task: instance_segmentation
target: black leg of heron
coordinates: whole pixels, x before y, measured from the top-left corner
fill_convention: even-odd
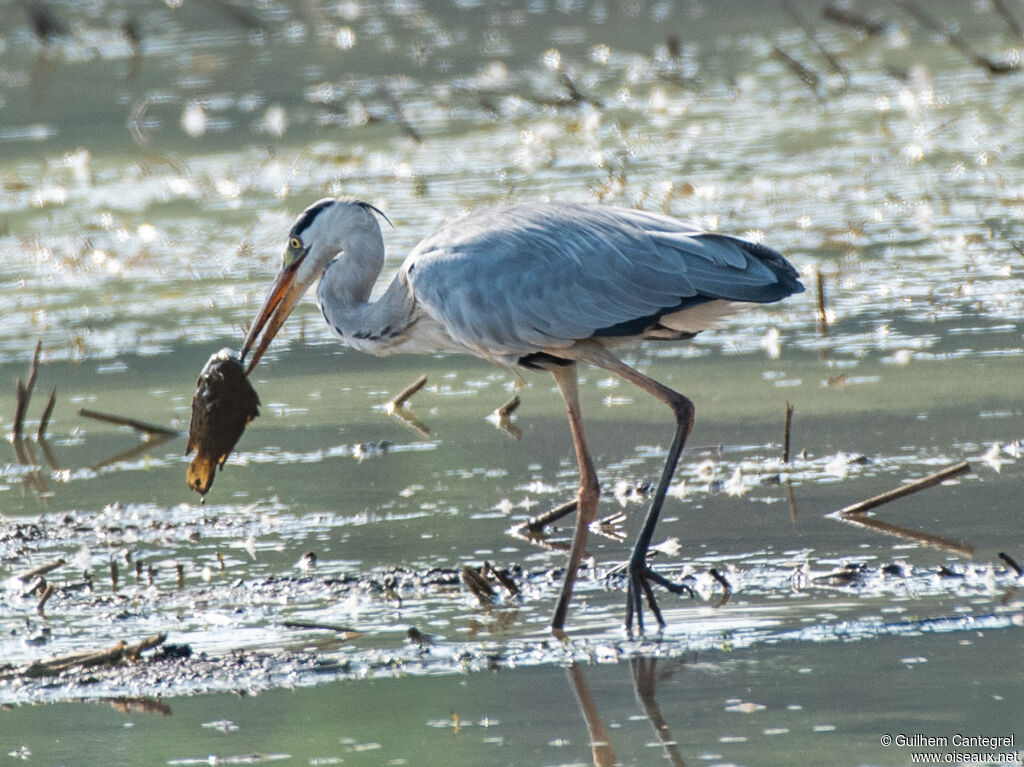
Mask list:
[[[578,493],[576,522],[561,591],[551,623],[552,630],[559,634],[563,629],[572,592],[580,565],[584,555],[590,525],[596,516],[599,489],[597,477],[584,435],[582,417],[579,401],[576,364],[556,367],[551,371],[565,401],[579,467],[580,481]]]
[[[666,404],[672,409],[676,422],[676,431],[655,494],[630,558],[628,569],[627,609],[625,623],[628,632],[632,632],[634,616],[639,631],[643,631],[642,603],[645,597],[660,627],[665,624],[650,585],[651,580],[677,593],[685,593],[685,588],[676,585],[651,570],[647,564],[647,554],[673,474],[694,422],[694,405],[688,398],[631,368],[605,351],[596,356],[588,357],[587,361],[597,365],[632,383]]]

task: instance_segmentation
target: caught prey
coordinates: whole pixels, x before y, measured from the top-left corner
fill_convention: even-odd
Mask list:
[[[259,414],[259,398],[249,381],[239,357],[231,349],[222,349],[210,357],[200,374],[192,402],[190,423],[186,454],[197,451],[186,472],[188,486],[205,496],[212,486],[215,470],[223,465],[248,424]]]

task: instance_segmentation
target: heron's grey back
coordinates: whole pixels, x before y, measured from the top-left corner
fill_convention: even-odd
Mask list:
[[[803,289],[795,270],[781,255],[767,247],[723,235],[704,233],[670,217],[641,211],[586,204],[524,203],[475,211],[452,222],[421,242],[402,267],[423,309],[445,324],[454,339],[489,356],[528,354],[538,350],[564,347],[587,337],[642,335],[642,324],[714,300],[761,303],[774,302]]]

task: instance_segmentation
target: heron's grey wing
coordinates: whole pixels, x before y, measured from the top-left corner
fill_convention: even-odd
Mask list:
[[[714,300],[772,302],[801,289],[794,270],[781,256],[767,248],[725,236],[702,233],[666,216],[594,205],[527,203],[474,212],[445,226],[414,249],[402,267],[422,308],[444,324],[454,339],[486,356],[508,356],[561,347],[594,335],[632,335],[632,325]]]

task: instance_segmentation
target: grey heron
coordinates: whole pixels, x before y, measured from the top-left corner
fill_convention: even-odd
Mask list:
[[[241,358],[254,348],[248,371],[252,370],[301,297],[319,278],[316,299],[327,323],[347,346],[377,355],[453,351],[469,353],[503,366],[551,372],[564,399],[579,469],[576,521],[563,581],[550,626],[561,632],[591,524],[597,513],[599,483],[585,436],[578,392],[577,363],[599,367],[639,387],[669,407],[675,419],[675,432],[655,493],[628,563],[626,630],[643,629],[643,598],[661,627],[665,624],[650,584],[674,585],[647,565],[647,553],[673,473],[694,422],[694,405],[688,398],[620,361],[613,350],[640,340],[688,340],[726,315],[752,304],[774,302],[803,290],[796,271],[784,257],[766,246],[725,235],[703,232],[666,215],[590,204],[528,202],[477,210],[448,223],[420,242],[405,259],[389,286],[375,301],[369,298],[384,265],[385,249],[376,207],[353,198],[321,199],[299,215],[289,233],[280,271],[244,341]]]

